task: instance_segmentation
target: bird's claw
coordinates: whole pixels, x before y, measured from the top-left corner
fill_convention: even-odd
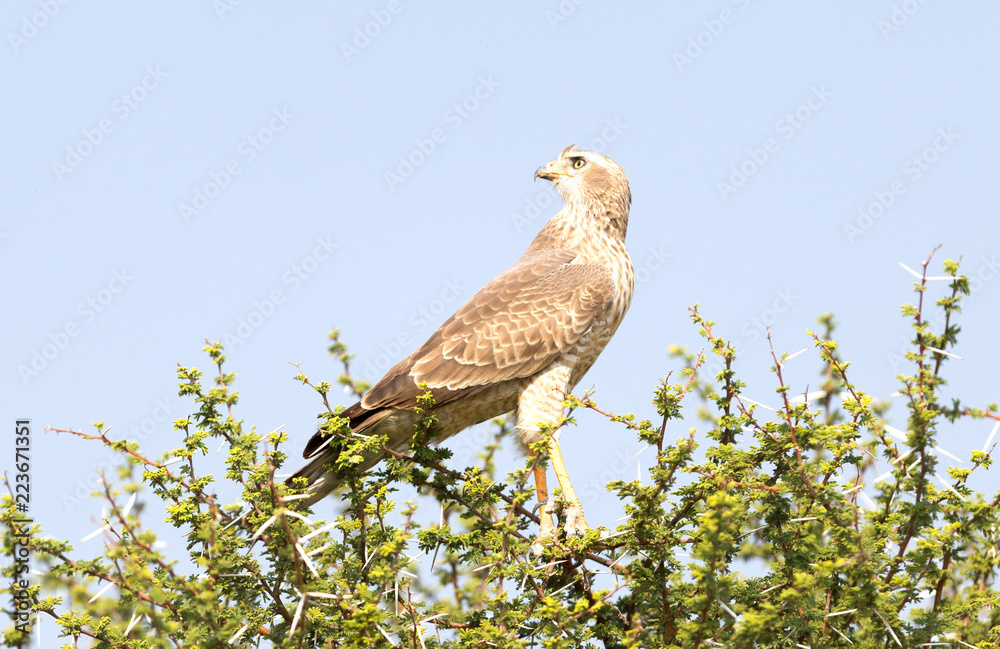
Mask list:
[[[591,529],[585,518],[582,506],[578,503],[559,502],[556,506],[556,511],[561,512],[565,520],[563,530],[567,538],[577,538],[582,537]],[[542,507],[540,513],[540,527],[538,535],[528,550],[528,559],[540,558],[544,552],[544,543],[548,543],[555,539],[557,529],[552,520],[552,511],[547,507]]]
[[[585,518],[582,506],[578,503],[569,503],[564,506],[563,511],[565,518],[564,530],[567,537],[583,537],[591,529]]]
[[[539,532],[528,551],[528,559],[531,560],[541,558],[544,552],[543,542],[550,542],[555,536],[555,527],[552,521],[551,513],[546,506],[542,506],[539,513],[540,517],[540,525]]]

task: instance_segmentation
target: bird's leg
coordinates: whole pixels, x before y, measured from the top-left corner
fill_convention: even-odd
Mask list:
[[[549,502],[546,484],[546,469],[538,466],[538,460],[536,456],[534,473],[540,508],[540,526],[539,533],[528,554],[535,557],[541,554],[542,542],[556,536],[552,515],[561,512],[565,515],[565,531],[568,536],[583,536],[589,529],[579,500],[568,477],[558,443],[558,438],[565,396],[568,389],[571,370],[571,366],[560,361],[553,363],[544,371],[530,381],[520,393],[517,409],[516,430],[523,444],[528,447],[545,439],[547,453],[555,471],[561,490],[560,503]]]
[[[584,536],[590,527],[585,518],[582,506],[571,483],[569,476],[562,458],[558,440],[553,436],[549,436],[548,441],[549,456],[566,504],[563,509],[566,520],[564,527],[567,536]]]
[[[529,556],[538,557],[542,555],[543,549],[541,542],[554,536],[555,528],[553,524],[550,507],[545,466],[537,462],[537,457],[534,469],[534,476],[536,487],[536,496],[539,506],[540,531],[535,541],[529,549]]]

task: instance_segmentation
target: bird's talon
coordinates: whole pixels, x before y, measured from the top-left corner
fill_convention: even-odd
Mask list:
[[[585,518],[582,507],[578,504],[565,505],[564,511],[565,519],[564,530],[567,537],[583,537],[591,529]]]
[[[543,505],[541,515],[539,532],[535,540],[529,548],[528,553],[528,558],[533,559],[540,558],[544,552],[544,547],[543,542],[551,542],[555,536],[556,529],[552,521],[551,515]]]
[[[591,529],[585,518],[582,506],[576,503],[570,503],[560,500],[546,504],[554,508],[564,521],[562,528],[567,538],[581,538]],[[528,550],[528,559],[540,558],[545,550],[545,545],[555,540],[557,536],[557,528],[553,523],[551,515],[553,511],[547,507],[543,507],[540,522],[540,527],[538,535]]]

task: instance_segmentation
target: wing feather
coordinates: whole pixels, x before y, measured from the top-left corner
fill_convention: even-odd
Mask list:
[[[575,253],[569,250],[552,250],[524,258],[486,285],[439,328],[424,345],[394,367],[367,393],[361,404],[366,408],[393,407],[411,407],[420,393],[418,383],[427,383],[439,405],[499,382],[532,376],[580,339],[610,304],[614,296],[614,282],[610,270],[595,264],[572,264]]]

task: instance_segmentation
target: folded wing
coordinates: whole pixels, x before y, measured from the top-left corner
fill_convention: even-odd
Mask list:
[[[417,384],[424,383],[434,392],[437,405],[441,405],[471,390],[513,379],[529,377],[540,371],[561,354],[571,349],[612,301],[615,289],[612,275],[605,267],[592,264],[572,264],[575,254],[568,250],[551,250],[523,259],[490,282],[443,324],[424,345],[394,367],[367,393],[361,405],[369,409],[384,407],[408,408],[413,406],[420,391]]]

